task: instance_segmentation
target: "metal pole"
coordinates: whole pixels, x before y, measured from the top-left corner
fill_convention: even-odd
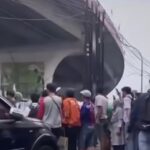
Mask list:
[[[104,49],[104,26],[105,16],[105,12],[103,12],[102,17],[103,18],[102,23],[102,27],[101,31],[102,29],[101,38],[101,60],[102,58],[101,63],[101,70],[102,68],[101,73],[101,80],[102,78],[101,82],[102,80],[101,84],[103,84],[101,86],[103,90],[104,93],[104,63],[105,59],[104,61],[105,54]]]
[[[138,49],[135,49],[138,53],[141,59],[141,94],[143,91],[143,81],[144,67],[144,62],[142,54]]]
[[[141,93],[143,93],[143,74],[144,68],[143,57],[140,51],[141,57]]]
[[[101,64],[100,66],[101,62],[101,51],[100,53],[101,46],[101,42],[100,27],[101,27],[100,24],[100,12],[96,12],[99,13],[97,15],[97,17],[96,20],[97,18],[96,23],[96,64],[95,75],[96,87],[99,88],[101,83],[101,78],[100,80],[101,72]]]
[[[100,33],[101,31],[100,38],[100,42],[101,40],[100,47],[100,65],[101,75],[100,73],[101,77],[100,84],[101,84],[101,88],[103,91],[104,93],[104,59],[105,55],[104,48],[104,31],[105,33],[104,28],[105,30],[104,26],[105,16],[105,12],[104,12],[100,15],[102,15],[102,19],[101,28]]]
[[[88,1],[86,1],[85,14],[85,21],[86,19],[85,26],[85,46],[86,62],[87,67],[86,70],[87,68],[86,83],[85,88],[87,88],[91,90],[92,90],[92,40],[93,42],[92,33],[92,22],[91,24],[92,19],[92,15],[88,6]]]
[[[96,71],[97,69],[96,74],[96,80],[97,84],[96,82],[98,88],[102,88],[100,89],[104,90],[104,59],[105,55],[104,50],[104,26],[105,16],[105,12],[102,13],[102,14],[99,12],[98,11],[98,15],[96,27],[96,69],[97,67]],[[100,20],[101,16],[102,16],[102,20]]]

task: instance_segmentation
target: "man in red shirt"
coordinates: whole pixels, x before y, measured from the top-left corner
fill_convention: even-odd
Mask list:
[[[42,94],[39,100],[39,110],[37,116],[38,119],[42,120],[44,115],[45,110],[44,105],[44,100],[46,96],[47,98],[48,94],[47,90],[44,90],[42,93]]]

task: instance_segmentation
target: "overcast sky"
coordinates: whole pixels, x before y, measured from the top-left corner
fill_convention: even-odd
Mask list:
[[[109,15],[113,21],[116,27],[120,26],[120,31],[126,38],[130,43],[139,49],[140,49],[144,57],[148,59],[150,62],[150,0],[100,0],[100,2],[104,7]],[[133,89],[140,90],[140,71],[138,71],[132,67],[130,67],[127,61],[124,76],[118,86],[118,88],[128,85],[133,87]],[[132,64],[140,69],[140,62],[129,53],[131,52],[126,52],[126,58],[128,59],[129,63],[133,63]],[[144,90],[146,90],[150,87],[148,82],[150,77],[150,75],[144,75]],[[149,72],[150,72],[150,69],[145,66],[145,70]]]

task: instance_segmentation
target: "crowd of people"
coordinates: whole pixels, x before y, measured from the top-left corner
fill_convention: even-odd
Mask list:
[[[39,98],[37,94],[32,94],[31,97],[32,103],[28,104],[30,108],[29,116],[35,118],[42,120],[45,125],[52,130],[52,132],[58,140],[61,137],[68,137],[68,150],[92,150],[96,149],[103,150],[111,150],[112,147],[115,150],[150,150],[150,92],[145,93],[138,97],[133,95],[132,91],[130,87],[126,87],[122,88],[121,92],[117,91],[118,98],[114,98],[112,111],[109,110],[108,101],[107,96],[103,94],[103,90],[101,88],[97,88],[96,95],[93,99],[93,93],[87,89],[80,91],[81,99],[77,99],[75,95],[75,91],[72,89],[68,89],[64,95],[59,94],[59,89],[53,84],[49,83],[46,90],[44,90]],[[7,98],[14,103],[16,98],[20,99],[22,98],[21,94],[15,94],[11,92],[7,92]],[[15,104],[18,108],[25,107],[24,102],[18,102]]]

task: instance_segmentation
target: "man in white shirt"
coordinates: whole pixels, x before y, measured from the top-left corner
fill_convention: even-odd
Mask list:
[[[132,94],[131,96],[132,92],[130,87],[124,87],[123,89],[122,87],[122,91],[123,103],[123,108],[124,114],[123,119],[125,124],[129,124],[130,120],[131,108],[132,98]]]
[[[126,87],[122,88],[123,105],[123,119],[125,126],[125,131],[126,145],[126,149],[130,149],[131,145],[130,143],[132,142],[132,139],[129,139],[128,129],[130,121],[131,109],[132,97],[131,93],[132,94],[131,88],[129,87]]]
[[[96,130],[97,136],[99,139],[101,144],[99,145],[101,145],[100,149],[103,150],[108,150],[109,148],[109,140],[108,135],[109,137],[108,133],[109,135],[108,126],[108,119],[107,121],[108,117],[107,115],[108,105],[108,101],[106,97],[102,94],[103,92],[104,91],[100,88],[97,89],[97,94],[95,98],[95,108],[96,124]]]
[[[48,95],[44,100],[44,106],[45,110],[43,118],[43,123],[44,121],[45,125],[52,129],[53,134],[58,138],[61,136],[63,136],[62,125],[62,120],[61,116],[62,118],[61,112],[62,98],[58,96],[55,94],[56,90],[56,89],[55,85],[51,84],[47,84]]]

